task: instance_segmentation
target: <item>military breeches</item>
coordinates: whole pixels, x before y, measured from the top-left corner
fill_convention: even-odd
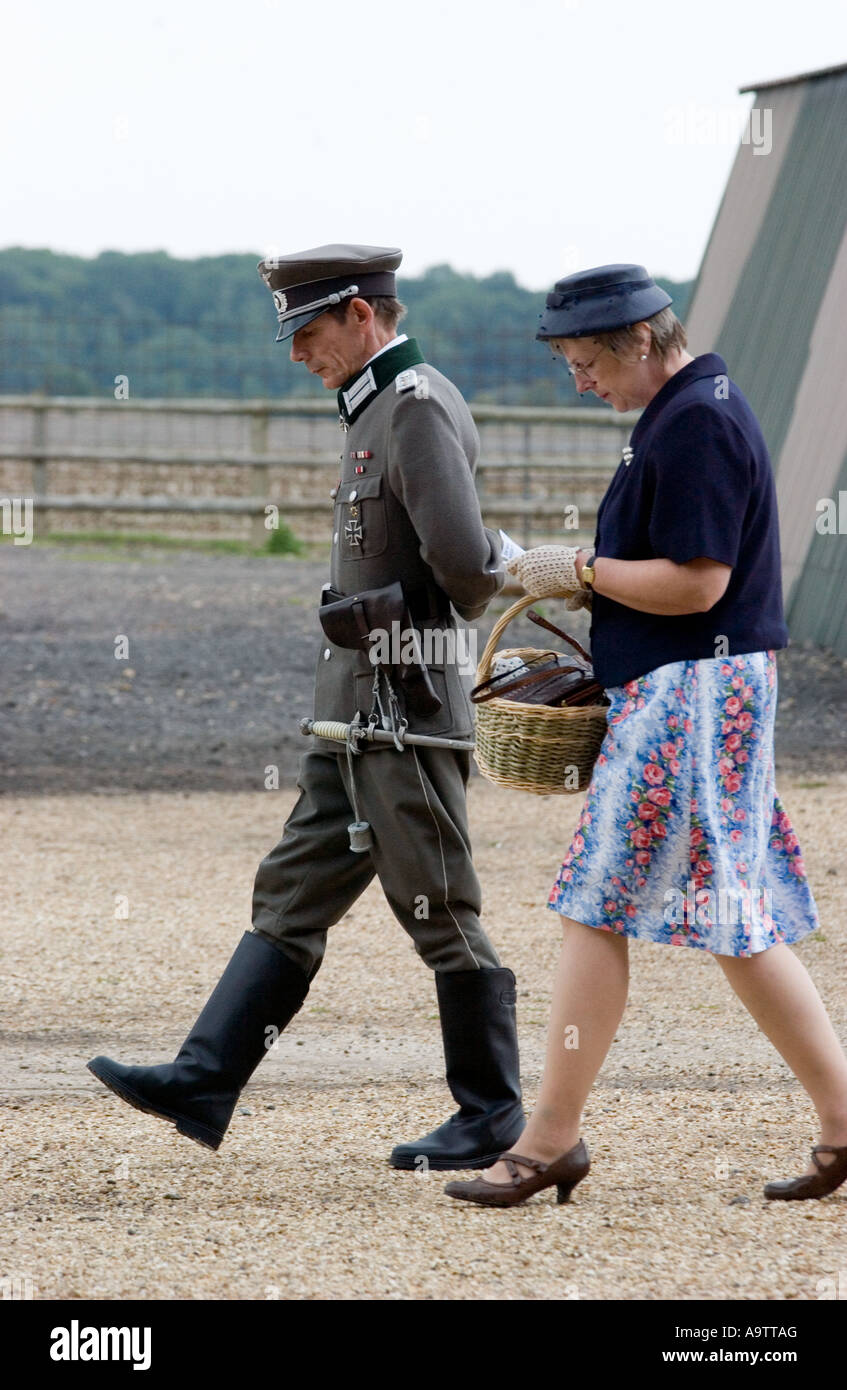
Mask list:
[[[259,865],[254,886],[252,918],[254,928],[272,939],[312,978],[322,962],[328,928],[339,921],[376,874],[393,913],[410,936],[419,955],[433,970],[450,971],[497,968],[500,962],[479,921],[482,895],[471,857],[465,796],[471,755],[460,751],[409,746],[403,751],[366,752],[352,759],[359,816],[370,824],[374,841],[369,851],[355,852],[349,848],[348,825],[355,820],[346,752],[310,751],[302,757],[297,784],[301,794],[285,825],[282,839]]]

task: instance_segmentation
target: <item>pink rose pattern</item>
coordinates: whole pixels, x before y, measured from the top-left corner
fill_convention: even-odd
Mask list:
[[[820,925],[807,879],[799,843],[774,786],[773,727],[776,704],[776,664],[773,651],[672,663],[606,692],[611,701],[604,740],[571,844],[550,895],[548,906],[562,914],[609,931],[658,942],[692,946],[721,954],[746,956],[782,941],[796,941]],[[739,907],[736,920],[719,906],[722,888]],[[668,889],[675,889],[679,910],[668,916]]]

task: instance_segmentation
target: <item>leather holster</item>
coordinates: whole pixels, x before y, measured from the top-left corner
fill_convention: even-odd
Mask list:
[[[329,588],[323,590],[319,617],[324,634],[337,646],[369,652],[377,630],[387,633],[390,641],[394,631],[393,624],[397,623],[401,632],[414,627],[400,580],[385,587],[344,596]],[[434,688],[426,665],[421,661],[404,661],[397,664],[386,663],[396,675],[397,684],[404,695],[407,711],[421,717],[431,716],[441,709],[443,703]]]

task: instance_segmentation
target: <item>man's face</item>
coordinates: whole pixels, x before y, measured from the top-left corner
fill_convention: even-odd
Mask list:
[[[357,372],[370,355],[366,345],[366,329],[349,310],[343,322],[333,314],[324,312],[293,334],[290,357],[293,362],[304,362],[310,372],[321,377],[325,388],[335,390]]]

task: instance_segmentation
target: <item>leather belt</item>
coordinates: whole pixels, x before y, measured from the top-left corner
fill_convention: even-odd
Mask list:
[[[430,581],[425,581],[415,584],[402,583],[401,587],[410,614],[414,621],[438,620],[448,617],[450,612],[450,602],[446,594],[441,588]],[[349,597],[328,585],[323,592],[335,602]]]

